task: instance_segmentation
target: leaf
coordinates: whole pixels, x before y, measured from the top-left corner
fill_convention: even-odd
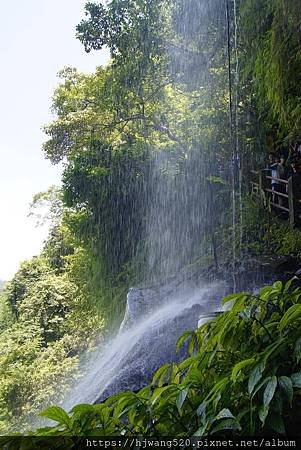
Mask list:
[[[265,389],[263,396],[263,404],[265,407],[269,406],[270,403],[274,395],[277,385],[277,377],[275,376],[273,376],[269,381]]]
[[[188,352],[191,357],[193,353],[194,353],[196,344],[197,344],[197,338],[195,333],[193,332],[192,331],[191,338],[191,339],[188,345]]]
[[[284,289],[284,293],[288,293],[289,290],[293,282],[294,281],[298,279],[298,278],[299,277],[295,276],[292,278],[285,284]]]
[[[301,304],[295,304],[288,309],[282,318],[279,324],[279,331],[282,332],[286,326],[301,316]]]
[[[114,409],[114,417],[118,419],[120,418],[127,413],[129,409],[130,409],[139,401],[136,394],[132,392],[123,392],[121,396],[117,403],[117,404]]]
[[[191,337],[192,333],[192,331],[187,331],[182,334],[182,335],[178,340],[176,344],[176,352],[178,353],[179,350],[184,344],[189,337]]]
[[[291,375],[291,378],[293,387],[300,388],[301,388],[301,372],[297,372],[299,373],[295,373]]]
[[[233,382],[235,382],[237,378],[238,374],[240,371],[240,370],[249,365],[253,363],[254,363],[254,358],[250,358],[239,362],[233,367],[232,372],[231,378]]]
[[[206,398],[207,401],[212,401],[216,396],[221,394],[226,388],[229,383],[229,377],[226,377],[216,383],[212,389],[211,389]]]
[[[218,424],[213,427],[210,434],[212,434],[222,430],[236,430],[240,431],[241,429],[241,427],[237,420],[233,419],[225,419],[227,420],[223,420]]]
[[[94,405],[88,404],[78,404],[72,408],[70,412],[73,413],[85,413],[89,412],[94,411]]]
[[[179,384],[180,380],[180,375],[178,367],[176,364],[172,364],[172,368],[171,373],[169,379],[169,383]]]
[[[266,360],[265,359],[261,361],[260,362],[254,369],[251,373],[251,374],[248,381],[248,391],[251,395],[255,387],[260,380],[262,376],[266,364]]]
[[[230,418],[235,419],[235,418],[229,409],[225,408],[221,410],[214,419],[216,421],[221,419]]]
[[[283,291],[282,290],[283,284],[281,281],[277,281],[273,284],[273,288],[277,290],[279,292]]]
[[[265,299],[269,297],[273,289],[271,286],[266,286],[261,289],[259,294],[260,298]]]
[[[182,371],[183,371],[193,364],[196,360],[196,356],[191,356],[193,357],[190,357],[184,360],[178,367],[179,370]]]
[[[251,397],[253,399],[257,392],[272,378],[270,377],[266,377],[265,379],[258,384],[257,385],[254,390]]]
[[[279,414],[271,414],[268,419],[267,424],[272,430],[280,434],[283,434],[283,436],[286,432],[284,422],[282,416]]]
[[[264,405],[259,408],[258,413],[260,419],[262,423],[263,426],[264,424],[269,412],[269,406],[264,406]]]
[[[244,298],[246,298],[250,296],[248,293],[244,292],[240,293],[237,293],[231,294],[227,296],[224,297],[221,303],[223,305],[228,302],[233,301],[235,302]]]
[[[167,363],[165,364],[157,370],[153,377],[152,382],[153,386],[155,384],[158,379],[158,386],[161,387],[164,383],[166,376],[171,367],[171,364]]]
[[[207,404],[206,402],[202,402],[197,409],[197,414],[201,419],[201,421],[204,425],[206,418],[206,410]]]
[[[41,416],[57,422],[60,424],[64,424],[68,427],[70,423],[70,419],[68,415],[61,407],[57,406],[53,406],[46,409],[41,413],[39,415]]]
[[[205,432],[206,432],[207,424],[206,422],[205,424],[200,427],[193,435],[193,436],[197,436],[201,437],[204,436]]]
[[[281,388],[285,393],[288,400],[290,404],[290,406],[292,406],[293,394],[293,384],[291,378],[284,376],[282,376],[278,378],[279,385]]]
[[[213,407],[215,411],[221,399],[221,393],[219,392],[218,391],[213,400]]]
[[[182,390],[181,391],[178,396],[176,401],[176,405],[180,414],[181,414],[181,410],[184,402],[187,396],[189,390],[190,389],[186,388]]]
[[[217,347],[213,352],[212,351],[209,359],[208,362],[208,368],[210,368],[212,363],[213,362],[216,355],[218,351]]]
[[[168,385],[168,386],[156,388],[154,392],[151,399],[151,405],[153,406],[162,395],[164,392],[169,391],[175,388],[176,387],[172,385]]]

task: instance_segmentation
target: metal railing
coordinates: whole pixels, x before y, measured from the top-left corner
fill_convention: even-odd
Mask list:
[[[294,184],[292,176],[287,180],[270,176],[268,170],[255,171],[251,171],[253,179],[251,182],[251,194],[261,202],[269,203],[273,209],[281,210],[287,213],[290,224],[292,228],[296,227],[300,222],[301,216],[301,199],[297,193]],[[299,193],[300,189],[298,189]]]

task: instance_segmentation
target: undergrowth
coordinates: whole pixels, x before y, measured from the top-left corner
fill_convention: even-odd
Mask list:
[[[165,364],[155,373],[152,383],[138,392],[126,392],[110,397],[100,405],[81,404],[76,406],[68,413],[59,407],[54,406],[47,409],[40,415],[57,422],[56,426],[42,428],[31,434],[37,436],[105,436],[128,435],[161,436],[242,436],[275,434],[284,435],[297,435],[301,414],[301,289],[298,285],[298,279],[294,278],[284,285],[279,281],[262,289],[258,295],[243,293],[232,294],[223,300],[224,305],[230,305],[230,309],[222,313],[213,321],[202,326],[197,330],[185,332],[177,342],[177,351],[186,342],[189,357],[179,364]]]

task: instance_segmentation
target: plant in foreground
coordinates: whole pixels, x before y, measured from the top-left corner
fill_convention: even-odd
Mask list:
[[[301,415],[300,401],[301,397],[301,289],[294,278],[284,285],[279,281],[262,289],[258,295],[243,293],[232,294],[224,299],[223,303],[232,302],[233,306],[210,323],[205,324],[197,330],[184,332],[177,344],[177,351],[187,341],[189,357],[179,364],[165,364],[155,373],[152,383],[136,393],[128,392],[118,394],[97,405],[80,404],[74,407],[69,414],[59,407],[54,406],[45,410],[41,415],[57,422],[56,426],[41,428],[35,432],[35,436],[114,436],[118,435],[175,436],[206,436],[210,435],[229,436],[280,434],[298,434],[297,426]]]

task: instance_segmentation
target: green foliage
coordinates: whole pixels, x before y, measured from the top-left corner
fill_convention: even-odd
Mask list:
[[[180,2],[132,0],[126,1],[108,1],[106,5],[88,3],[86,7],[87,17],[77,28],[78,36],[88,51],[108,45],[113,59],[108,66],[98,68],[93,75],[84,75],[69,67],[61,72],[62,84],[56,89],[53,99],[53,109],[56,114],[55,120],[44,129],[49,139],[44,146],[45,155],[55,163],[64,159],[63,194],[64,205],[72,209],[68,222],[74,233],[80,239],[109,286],[113,277],[127,273],[140,282],[146,274],[150,278],[164,272],[161,261],[154,261],[151,268],[146,267],[150,258],[146,256],[149,234],[147,218],[153,206],[158,207],[162,204],[162,197],[166,194],[166,204],[170,204],[162,228],[170,229],[174,244],[187,240],[187,245],[175,249],[175,256],[170,259],[179,265],[193,260],[202,245],[208,246],[201,228],[209,229],[213,222],[221,223],[225,217],[220,211],[230,206],[230,192],[229,173],[221,174],[232,152],[228,132],[228,76],[225,60],[223,28],[225,19],[216,0],[208,7],[194,0],[190,1],[187,20],[194,24],[192,33],[186,33],[181,24],[184,11]],[[201,17],[210,23],[208,34],[201,34],[202,22],[194,22],[194,6],[199,12]],[[214,209],[206,195],[210,183],[212,193],[219,193]],[[159,239],[152,243],[158,255],[163,242]],[[179,267],[168,267],[169,275]],[[162,192],[156,192],[156,186],[162,186]]]
[[[54,120],[45,129],[48,139],[44,146],[45,155],[54,163],[64,161],[63,186],[36,195],[32,205],[32,215],[42,206],[50,206],[47,217],[52,223],[50,234],[41,255],[22,264],[0,299],[0,428],[3,433],[24,429],[33,415],[47,405],[55,393],[59,399],[77,372],[79,355],[100,340],[104,326],[116,324],[124,311],[125,293],[130,283],[141,281],[146,273],[146,219],[153,204],[160,205],[164,196],[165,215],[152,245],[161,250],[160,235],[165,228],[179,246],[170,257],[176,262],[168,268],[169,274],[200,255],[200,248],[208,250],[208,234],[213,245],[220,232],[227,253],[230,247],[229,228],[231,221],[231,186],[238,184],[228,162],[233,162],[233,137],[237,139],[241,160],[252,163],[262,147],[265,131],[272,130],[277,138],[295,139],[300,131],[300,10],[298,0],[237,0],[238,46],[229,50],[232,63],[228,68],[226,33],[228,24],[220,1],[178,0],[112,0],[102,4],[86,3],[87,17],[77,27],[78,37],[88,51],[108,46],[113,60],[105,67],[99,67],[92,75],[85,75],[72,68],[65,68],[60,74],[62,82],[53,95]],[[293,426],[290,412],[298,410],[300,382],[300,292],[278,285],[264,289],[258,297],[235,294],[233,308],[196,332],[186,332],[178,342],[177,349],[187,340],[190,357],[178,365],[165,365],[156,374],[152,385],[137,393],[119,394],[99,406],[79,405],[68,415],[58,407],[48,408],[43,415],[60,423],[54,428],[44,428],[39,434],[87,435],[146,434],[192,434],[281,432]],[[299,233],[292,232],[249,204],[242,231],[245,249],[256,253],[263,251],[301,255]],[[236,137],[229,134],[229,103],[231,86],[235,105],[231,115],[240,126]],[[160,261],[154,261],[155,276],[161,273]],[[156,184],[163,189],[156,193]]]
[[[37,430],[36,435],[64,435],[68,436],[133,435],[162,436],[166,435],[181,436],[189,435],[204,436],[255,435],[271,433],[296,434],[300,416],[301,356],[300,352],[301,298],[301,288],[296,286],[296,280],[292,279],[285,286],[280,282],[264,287],[257,296],[246,293],[232,294],[224,299],[224,303],[232,302],[232,308],[220,314],[215,320],[200,327],[196,332],[184,334],[179,340],[178,347],[190,337],[197,346],[197,350],[191,349],[191,357],[178,364],[166,364],[155,373],[152,384],[135,393],[131,392],[122,393],[109,398],[101,405],[77,405],[68,415],[60,409],[52,408],[45,411],[43,415],[56,421],[56,426]]]
[[[300,134],[300,99],[301,95],[300,86],[301,55],[300,50],[300,32],[301,16],[299,0],[276,0],[272,2],[264,0],[248,0],[241,3],[239,19],[240,23],[240,35],[244,51],[241,55],[242,62],[241,66],[244,80],[252,80],[257,104],[261,118],[265,120],[266,130],[275,130],[278,138],[288,137],[295,140]]]
[[[243,239],[245,252],[257,255],[263,254],[266,255],[283,255],[287,256],[291,255],[299,259],[301,258],[301,233],[299,229],[292,230],[287,222],[281,220],[275,215],[258,204],[251,199],[246,197],[244,203],[244,216]]]
[[[69,164],[63,175],[64,196],[65,204],[82,215],[73,221],[72,226],[74,233],[84,241],[87,246],[93,247],[95,254],[105,262],[105,268],[108,274],[117,274],[123,267],[137,253],[137,246],[141,240],[143,205],[145,198],[143,194],[143,189],[148,170],[147,157],[147,149],[143,149],[139,144],[130,146],[124,145],[115,150],[101,146],[97,141],[84,154],[80,153],[69,159]],[[85,216],[83,212],[83,205],[85,205]]]
[[[0,288],[0,333],[11,326],[13,324],[14,320],[14,316],[11,309],[7,298],[7,294],[5,289]]]
[[[104,323],[103,316],[96,302],[91,300],[91,294],[83,282],[86,273],[87,255],[83,258],[83,250],[77,245],[66,223],[54,224],[41,256],[23,263],[14,277],[7,285],[0,299],[0,434],[7,434],[17,431],[21,432],[50,401],[55,398],[59,400],[67,391],[71,381],[77,376],[79,357],[83,352],[92,348],[97,340],[101,339]]]

